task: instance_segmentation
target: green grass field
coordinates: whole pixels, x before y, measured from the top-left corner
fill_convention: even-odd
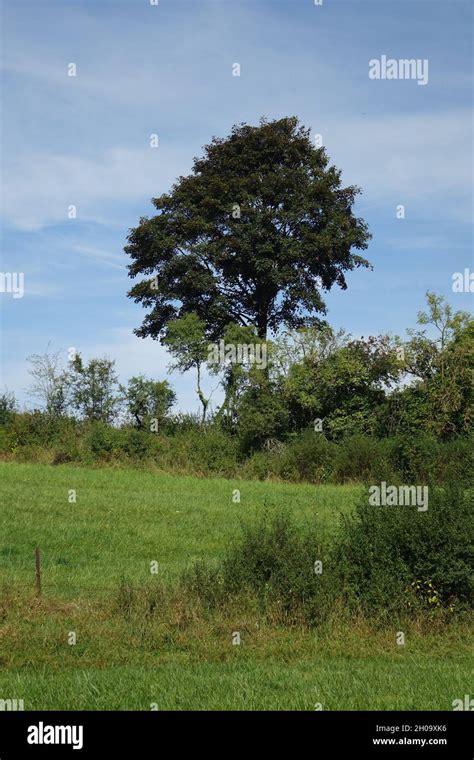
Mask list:
[[[0,561],[1,565],[0,632],[0,699],[24,699],[25,709],[150,709],[153,704],[159,709],[314,709],[317,703],[324,709],[451,709],[451,702],[469,692],[470,670],[469,631],[459,624],[431,631],[416,626],[406,633],[406,646],[396,645],[396,630],[374,630],[358,619],[320,632],[273,626],[248,610],[230,610],[224,618],[200,619],[184,608],[150,616],[125,613],[117,603],[119,586],[125,580],[138,586],[150,584],[155,577],[171,584],[183,569],[198,559],[216,560],[238,533],[241,519],[252,519],[259,509],[291,508],[301,523],[316,516],[327,537],[338,530],[340,514],[352,509],[361,489],[356,486],[313,486],[192,478],[122,469],[1,463]],[[35,598],[35,545],[42,549],[42,599]],[[232,631],[241,632],[241,646],[232,646]],[[158,562],[158,576],[150,576],[150,562]],[[233,490],[240,490],[240,503],[233,503]],[[71,631],[78,637],[75,645],[68,644]],[[76,494],[76,503],[69,501],[72,489]]]

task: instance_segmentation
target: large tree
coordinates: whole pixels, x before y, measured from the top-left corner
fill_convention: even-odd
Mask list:
[[[220,338],[229,323],[255,327],[260,338],[266,339],[268,331],[276,332],[283,323],[293,328],[303,326],[326,310],[320,290],[329,290],[334,283],[346,289],[345,272],[369,263],[352,251],[366,248],[370,237],[365,222],[353,215],[353,204],[359,189],[354,186],[343,187],[339,170],[330,165],[324,148],[315,147],[307,129],[293,117],[270,121],[262,119],[259,126],[236,125],[227,139],[213,138],[203,157],[195,160],[191,175],[178,179],[170,192],[152,200],[158,215],[141,218],[138,226],[130,231],[125,250],[133,260],[129,268],[130,277],[147,275],[129,291],[129,296],[149,310],[137,335],[163,338],[168,321],[193,312],[205,322],[207,338]]]

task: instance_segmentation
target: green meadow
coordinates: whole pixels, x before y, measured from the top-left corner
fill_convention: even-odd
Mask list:
[[[273,709],[277,710],[392,709],[451,709],[452,701],[467,693],[472,669],[469,632],[465,623],[425,626],[415,622],[405,633],[405,646],[396,645],[397,629],[371,627],[365,620],[342,618],[321,629],[277,625],[260,617],[257,610],[229,606],[225,614],[202,617],[187,606],[158,601],[153,613],[126,606],[127,589],[147,587],[158,581],[172,587],[184,569],[201,560],[212,563],[222,557],[226,548],[239,533],[241,522],[253,519],[259,510],[291,509],[299,523],[316,520],[327,540],[339,529],[341,515],[350,511],[361,494],[362,486],[315,486],[199,478],[128,469],[1,463],[0,560],[0,699],[24,699],[25,709],[118,709],[157,710]],[[40,547],[42,594],[38,598],[35,587],[35,546]],[[241,646],[232,646],[232,633],[239,630]]]

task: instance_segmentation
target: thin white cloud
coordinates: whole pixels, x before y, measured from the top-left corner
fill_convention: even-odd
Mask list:
[[[81,245],[73,245],[72,250],[93,260],[94,261],[107,266],[121,270],[125,270],[126,268],[124,261],[124,256],[121,254],[111,252],[91,246]]]
[[[175,176],[175,172],[180,162],[175,150],[149,147],[142,150],[114,148],[98,159],[72,155],[32,154],[7,164],[4,170],[4,182],[2,198],[2,212],[5,220],[19,229],[34,231],[49,225],[67,223],[74,224],[75,220],[106,224],[121,213],[113,208],[113,203],[126,203],[143,199],[144,203],[159,193],[160,187],[165,191]],[[70,206],[76,207],[76,219],[68,217]]]
[[[402,233],[399,237],[393,238],[391,237],[385,240],[386,244],[398,250],[407,251],[419,250],[420,251],[437,251],[443,253],[448,253],[456,249],[464,250],[465,246],[451,241],[447,242],[445,238],[427,235],[413,236],[403,236]]]
[[[320,126],[331,159],[342,168],[344,181],[361,185],[364,201],[378,204],[403,204],[441,218],[470,221],[472,213],[470,195],[472,172],[467,158],[471,150],[471,111],[460,109],[439,113],[347,119],[342,125],[339,121]],[[115,147],[97,159],[75,156],[48,154],[26,156],[6,166],[4,175],[3,212],[5,219],[19,229],[36,230],[48,225],[67,222],[69,205],[76,206],[78,220],[107,224],[118,215],[113,204],[143,200],[144,206],[154,196],[167,190],[179,174],[190,170],[192,151],[167,147],[136,149]]]
[[[281,27],[278,10],[251,3],[177,3],[173,9],[152,8],[138,2],[136,9],[130,8],[129,25],[124,29],[122,15],[102,6],[91,11],[85,7],[46,3],[44,11],[25,16],[12,2],[7,12],[14,34],[7,36],[3,67],[13,78],[5,91],[8,107],[17,107],[16,129],[6,133],[7,147],[18,156],[5,166],[3,210],[6,221],[23,230],[36,230],[66,221],[68,205],[77,204],[78,219],[111,225],[123,213],[113,205],[143,199],[145,214],[153,209],[146,205],[150,197],[168,189],[177,176],[190,170],[193,156],[200,153],[201,141],[196,134],[204,124],[203,135],[225,134],[233,122],[295,113],[322,135],[331,158],[343,171],[344,180],[362,186],[365,202],[385,205],[408,202],[431,215],[465,221],[470,218],[469,198],[472,175],[471,111],[463,108],[426,111],[425,93],[417,93],[421,100],[413,102],[413,89],[407,88],[407,101],[398,114],[389,113],[393,89],[386,82],[387,101],[379,100],[381,89],[366,77],[367,60],[371,57],[362,43],[348,57],[356,64],[349,68],[337,53],[327,57],[326,39],[319,49],[303,36],[301,46],[281,46],[282,33],[291,36],[301,31],[301,18],[290,13]],[[428,85],[448,88],[451,78],[458,88],[469,83],[469,76],[447,68]],[[61,136],[72,134],[71,152],[60,153],[47,138],[65,118]],[[41,148],[30,140],[29,108],[41,112],[37,131]],[[362,103],[380,103],[380,113],[358,116]],[[56,31],[53,46],[44,31],[50,14],[54,18]],[[316,40],[321,9],[308,9]],[[150,134],[159,131],[161,147],[154,151],[146,145]],[[236,59],[242,63],[242,78],[231,77],[231,64]],[[67,63],[77,63],[77,77],[67,77]],[[174,144],[162,142],[162,127]],[[107,36],[104,40],[104,19],[107,23]]]
[[[363,200],[377,205],[406,205],[406,219],[422,213],[432,217],[468,222],[472,219],[471,201],[472,169],[469,162],[472,151],[472,111],[468,109],[455,109],[435,113],[405,114],[349,119],[342,124],[338,122],[329,123],[323,136],[330,155],[337,165],[343,167],[343,181],[362,186]]]

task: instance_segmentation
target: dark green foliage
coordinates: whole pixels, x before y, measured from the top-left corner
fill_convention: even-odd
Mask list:
[[[340,442],[334,451],[333,477],[336,482],[342,482],[361,481],[365,482],[376,479],[384,479],[396,477],[406,477],[404,470],[396,470],[390,458],[386,441],[358,434],[349,437]]]
[[[255,598],[262,612],[275,621],[313,626],[324,622],[338,603],[352,616],[361,612],[374,621],[389,620],[394,624],[396,620],[418,614],[447,616],[465,612],[473,601],[474,517],[474,494],[456,483],[442,488],[430,486],[428,511],[420,512],[412,506],[382,507],[370,506],[367,494],[354,514],[344,518],[341,531],[327,547],[316,525],[297,526],[289,511],[271,514],[266,510],[253,521],[243,524],[241,538],[227,549],[224,559],[212,567],[201,562],[184,573],[181,581],[184,592],[196,597],[211,610],[231,599],[243,597]]]
[[[281,392],[297,429],[312,423],[315,418],[323,419],[325,435],[335,440],[356,434],[373,435],[377,427],[377,411],[384,402],[386,390],[400,376],[401,366],[397,358],[395,342],[386,336],[370,337],[366,339],[352,340],[342,332],[336,334],[329,326],[313,335],[298,336],[298,341],[306,343],[303,357],[293,362],[280,380]]]
[[[207,337],[219,340],[229,323],[255,326],[261,339],[284,323],[292,327],[304,324],[326,309],[317,284],[328,291],[334,283],[346,289],[345,272],[369,263],[351,250],[366,249],[369,237],[365,223],[353,215],[353,207],[358,187],[342,187],[339,170],[330,165],[324,148],[315,148],[308,131],[293,117],[270,121],[262,120],[258,126],[236,125],[227,139],[214,138],[205,148],[205,157],[195,160],[192,175],[179,178],[170,192],[152,200],[159,214],[151,218],[142,218],[138,226],[130,231],[126,251],[131,257],[130,276],[148,276],[131,289],[129,296],[149,310],[137,335],[162,337],[169,321],[193,312],[205,322]]]
[[[391,441],[391,458],[397,471],[403,474],[407,482],[424,481],[433,482],[436,478],[437,468],[439,464],[439,452],[441,447],[435,437],[424,432],[415,436],[399,436]]]
[[[232,477],[236,474],[238,457],[236,440],[230,438],[219,429],[208,427],[210,428],[190,431],[187,435],[178,435],[174,438],[173,457],[179,457],[185,469],[189,467],[195,473],[201,475],[212,473]]]
[[[9,423],[13,418],[14,414],[17,410],[17,405],[15,397],[13,393],[5,391],[0,394],[0,425],[5,425]]]
[[[311,429],[300,434],[292,436],[286,444],[280,447],[276,446],[268,451],[256,454],[248,463],[246,470],[251,475],[254,471],[258,477],[258,468],[261,468],[262,478],[272,475],[290,481],[306,481],[316,483],[330,482],[333,478],[335,459],[337,455],[337,446]]]
[[[256,383],[246,391],[237,406],[238,423],[237,434],[242,452],[246,454],[259,449],[270,439],[281,439],[287,430],[289,413],[282,400],[274,391],[264,377],[262,383]]]
[[[88,437],[88,446],[93,456],[99,459],[111,459],[115,453],[120,449],[120,431],[97,421],[94,425],[90,426]]]
[[[455,483],[443,487],[429,486],[429,507],[424,513],[413,506],[371,506],[366,495],[353,516],[344,519],[341,541],[336,552],[336,561],[340,569],[344,593],[348,604],[359,606],[368,612],[390,615],[419,607],[434,610],[438,608],[456,609],[468,605],[473,600],[474,516],[473,490],[466,491],[462,485]]]
[[[246,453],[242,451],[242,440],[224,431],[218,423],[203,426],[192,414],[167,418],[157,433],[128,426],[114,428],[104,423],[54,417],[39,412],[14,414],[0,428],[0,453],[26,461],[89,462],[94,460],[141,463],[170,471],[212,476],[239,477],[262,480],[271,477],[293,482],[328,483],[371,482],[384,479],[393,482],[425,482],[432,479],[439,484],[450,478],[467,481],[473,465],[473,442],[469,436],[441,442],[429,436],[401,436],[379,440],[366,436],[353,436],[337,442],[327,440],[323,434],[310,429],[290,436],[283,443],[276,438],[267,438],[263,450]]]

